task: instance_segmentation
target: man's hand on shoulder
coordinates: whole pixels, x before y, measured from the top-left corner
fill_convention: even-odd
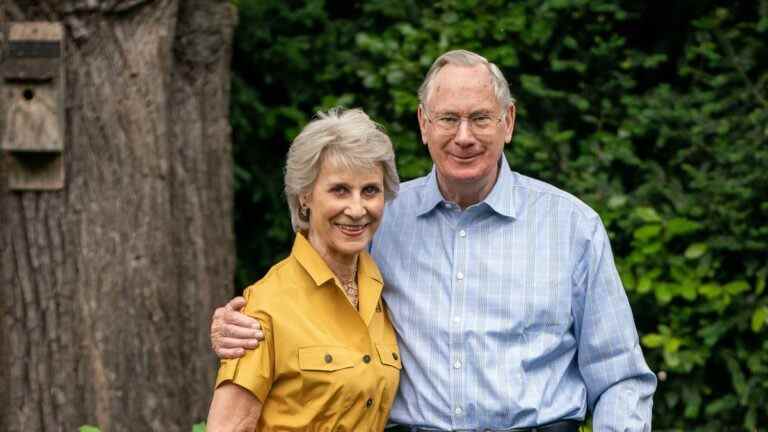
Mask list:
[[[228,359],[243,357],[247,349],[255,349],[264,337],[259,321],[240,312],[246,303],[244,297],[235,297],[225,305],[216,309],[213,315],[211,325],[211,341],[213,350],[219,358]]]

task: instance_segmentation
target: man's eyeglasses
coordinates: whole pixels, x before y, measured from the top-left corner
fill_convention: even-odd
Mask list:
[[[422,111],[428,121],[436,126],[437,128],[446,133],[456,133],[458,130],[463,120],[467,121],[471,131],[475,134],[483,134],[488,133],[503,119],[503,114],[496,117],[486,112],[478,112],[472,113],[468,116],[460,116],[450,113],[438,113],[431,117],[427,109],[422,104]]]

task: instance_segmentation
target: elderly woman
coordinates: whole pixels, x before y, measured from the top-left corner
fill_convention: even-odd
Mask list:
[[[382,217],[386,200],[393,198],[399,186],[392,145],[387,135],[360,110],[343,111],[337,108],[310,122],[292,143],[286,162],[285,189],[296,237],[289,257],[273,266],[264,278],[247,288],[245,313],[261,320],[265,338],[263,343],[240,359],[222,361],[208,419],[208,431],[307,431],[362,431],[383,430],[397,390],[401,365],[394,331],[381,301],[382,278],[376,265],[366,251]]]

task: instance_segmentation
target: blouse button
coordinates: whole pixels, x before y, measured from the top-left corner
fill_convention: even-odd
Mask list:
[[[362,359],[364,363],[370,363],[371,359],[370,355],[366,355],[368,354],[364,355]]]
[[[366,407],[369,408],[373,405],[373,401],[370,397],[366,402]]]
[[[397,353],[394,353],[393,351],[392,356],[394,360],[398,360],[399,357],[398,357]]]
[[[325,362],[327,363],[331,363],[333,359],[331,355],[330,354],[326,354],[324,358]]]

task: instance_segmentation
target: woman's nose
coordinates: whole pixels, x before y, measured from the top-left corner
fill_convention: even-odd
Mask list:
[[[351,199],[345,211],[346,215],[353,218],[359,218],[365,215],[366,211],[364,206],[360,197],[356,197]]]

